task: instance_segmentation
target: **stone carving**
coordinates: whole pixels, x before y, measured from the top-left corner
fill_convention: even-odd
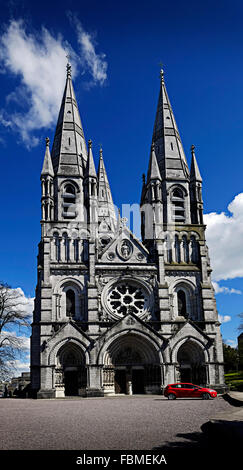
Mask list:
[[[119,255],[122,259],[127,260],[131,257],[133,251],[133,247],[131,243],[128,239],[123,239],[117,247],[117,250]]]
[[[134,325],[135,323],[135,319],[134,319],[130,317],[126,320],[126,324],[129,325]]]
[[[107,255],[108,260],[113,261],[115,258],[115,254],[113,252],[109,252]]]

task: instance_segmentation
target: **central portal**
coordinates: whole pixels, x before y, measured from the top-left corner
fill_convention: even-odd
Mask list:
[[[104,394],[125,394],[129,395],[136,394],[161,393],[161,368],[157,354],[152,345],[146,340],[134,334],[130,333],[121,337],[112,343],[104,358],[103,379]]]
[[[65,396],[77,396],[78,394],[78,371],[76,370],[65,370],[64,376],[65,388]]]

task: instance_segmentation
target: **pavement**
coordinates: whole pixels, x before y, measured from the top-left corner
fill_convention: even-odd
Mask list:
[[[203,424],[201,427],[202,430],[208,439],[217,439],[223,447],[225,443],[230,449],[237,449],[241,448],[243,441],[243,392],[229,392],[222,395],[222,398],[232,406],[229,408],[214,414],[210,417],[209,421]]]
[[[215,414],[225,412],[231,413],[235,408],[220,396],[213,400],[203,400],[186,398],[171,401],[160,395],[146,396],[133,396],[97,398],[61,399],[46,400],[16,399],[0,399],[0,450],[123,450],[143,450],[160,451],[166,448],[174,455],[177,450],[182,448],[186,450],[207,448],[207,439],[201,429],[202,425],[210,420]]]

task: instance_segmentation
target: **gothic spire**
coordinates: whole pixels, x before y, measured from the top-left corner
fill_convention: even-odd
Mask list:
[[[199,168],[197,162],[195,154],[195,147],[193,144],[191,147],[191,151],[192,157],[191,162],[190,177],[190,181],[195,181],[202,182],[202,178],[200,174]]]
[[[180,137],[165,85],[164,78],[164,73],[161,68],[160,75],[160,90],[153,132],[153,141],[155,145],[155,151],[161,175],[163,179],[184,180],[189,178],[189,171],[186,159]]]
[[[41,175],[41,176],[48,175],[52,177],[54,176],[53,168],[51,158],[49,147],[50,140],[47,136],[46,141],[46,147],[44,159]]]
[[[92,143],[91,139],[89,139],[88,144],[88,159],[84,175],[85,178],[89,177],[97,179],[97,176],[94,161],[92,149]]]
[[[157,160],[155,152],[155,145],[153,141],[151,148],[151,152],[149,165],[147,177],[147,183],[152,180],[157,180],[161,181],[161,176]]]
[[[111,230],[114,231],[116,227],[117,223],[116,217],[110,186],[107,175],[104,163],[103,156],[103,152],[101,147],[100,152],[100,157],[98,171],[98,197],[99,219],[105,220]]]
[[[67,67],[67,71],[66,82],[62,101],[59,113],[55,134],[52,150],[52,160],[54,172],[64,176],[83,176],[83,171],[87,161],[87,151],[82,124],[81,121],[71,78],[71,66],[68,62]]]

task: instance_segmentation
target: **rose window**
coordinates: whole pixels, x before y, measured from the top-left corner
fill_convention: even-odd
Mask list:
[[[142,314],[147,307],[148,301],[148,295],[143,288],[138,285],[134,285],[126,283],[121,283],[112,287],[107,297],[107,302],[111,310],[115,313],[121,316],[125,315],[127,313],[131,312],[137,315]]]

